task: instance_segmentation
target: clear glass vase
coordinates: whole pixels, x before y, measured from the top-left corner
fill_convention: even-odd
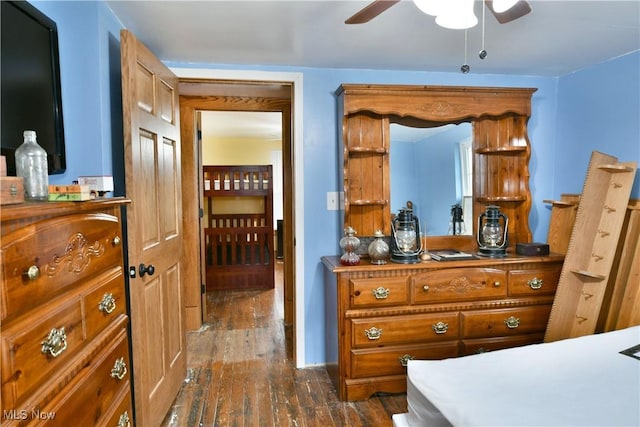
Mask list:
[[[341,264],[350,266],[359,264],[360,260],[359,256],[356,252],[360,245],[360,240],[355,236],[356,232],[350,225],[344,231],[344,237],[340,239],[339,245],[344,252],[340,259]]]

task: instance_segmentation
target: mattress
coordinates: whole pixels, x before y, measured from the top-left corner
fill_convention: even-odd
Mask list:
[[[393,417],[395,426],[640,426],[640,325],[622,330],[547,343],[508,349],[470,356],[434,361],[409,361],[407,371],[407,395],[408,413]]]

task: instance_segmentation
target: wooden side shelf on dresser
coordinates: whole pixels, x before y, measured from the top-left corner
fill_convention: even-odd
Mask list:
[[[412,359],[440,359],[529,344],[542,342],[564,259],[563,255],[553,254],[548,256],[530,257],[511,255],[501,259],[480,259],[457,261],[428,261],[417,264],[398,264],[372,265],[364,258],[358,266],[341,266],[338,255],[321,258],[325,268],[326,350],[327,369],[341,400],[349,401],[366,399],[376,392],[397,393],[406,391],[406,363]]]

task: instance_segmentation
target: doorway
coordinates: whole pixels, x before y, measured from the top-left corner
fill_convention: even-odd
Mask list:
[[[196,137],[199,125],[197,111],[263,111],[280,112],[282,116],[283,147],[282,152],[284,245],[284,266],[285,288],[284,295],[285,323],[293,326],[293,353],[296,366],[303,367],[304,359],[304,349],[302,313],[296,308],[302,297],[301,283],[302,266],[295,263],[297,250],[295,240],[301,241],[295,230],[299,230],[302,224],[303,217],[297,215],[300,211],[297,206],[300,201],[294,197],[298,190],[295,164],[298,160],[294,154],[292,108],[294,90],[292,82],[248,81],[194,78],[184,78],[180,79],[181,109],[181,121],[183,148],[183,193],[185,210],[193,210],[196,215],[201,216],[200,206],[195,202],[201,198],[199,189],[203,186],[201,174],[202,160],[200,155],[201,147],[185,142],[201,139]],[[205,307],[203,289],[199,288],[196,296],[194,291],[186,291],[185,299],[187,323],[200,327]],[[202,263],[191,261],[193,265],[187,274],[195,274],[197,283],[201,283],[202,271]],[[200,230],[187,226],[185,221],[185,233],[192,239],[199,239]],[[187,258],[201,260],[204,255],[201,248],[197,253],[186,254]],[[188,245],[187,251],[195,252],[194,245]],[[194,217],[185,212],[185,219]]]

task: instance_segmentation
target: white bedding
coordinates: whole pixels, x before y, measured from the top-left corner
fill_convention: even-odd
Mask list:
[[[640,326],[617,331],[554,342],[490,352],[471,356],[435,361],[408,361],[407,389],[408,414],[394,416],[394,425],[429,426],[640,426],[640,360],[618,352],[640,344]]]

